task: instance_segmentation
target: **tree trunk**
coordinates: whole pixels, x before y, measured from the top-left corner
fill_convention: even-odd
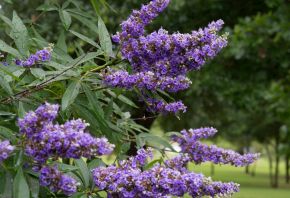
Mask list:
[[[249,174],[249,166],[247,166],[249,165],[245,166],[245,174]]]
[[[215,168],[213,163],[211,163],[211,168],[210,172],[211,176],[214,176]]]
[[[286,162],[286,168],[285,166],[286,170],[286,173],[285,178],[286,176],[285,180],[286,178],[286,183],[289,184],[290,177],[289,174],[289,170],[290,166],[289,168],[290,164],[290,155],[286,155],[285,164]]]
[[[267,144],[265,144],[265,147],[268,158],[269,164],[269,174],[270,186],[273,186],[273,161],[270,150]]]
[[[279,147],[279,142],[280,138],[279,137],[279,133],[278,133],[275,139],[276,143],[275,141],[275,170],[274,181],[273,186],[274,188],[278,188],[279,184],[279,164],[280,160]]]
[[[250,141],[248,137],[246,137],[245,142],[246,146],[244,148],[244,153],[249,153],[250,151],[250,147],[249,143]],[[248,165],[249,166],[245,166],[245,174],[249,174],[250,172],[250,166]]]
[[[257,163],[255,162],[252,167],[251,177],[252,175],[254,177],[256,174],[256,167]]]

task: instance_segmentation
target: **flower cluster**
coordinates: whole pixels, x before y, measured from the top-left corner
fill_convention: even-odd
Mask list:
[[[73,158],[77,159],[81,157],[91,158],[97,156],[109,154],[113,151],[114,145],[110,144],[106,138],[95,138],[85,131],[88,124],[80,119],[70,120],[61,125],[53,123],[57,115],[59,106],[46,103],[39,107],[34,111],[28,112],[23,119],[19,119],[18,123],[20,128],[20,132],[26,137],[25,143],[26,147],[26,154],[31,157],[40,165],[45,163],[48,158]]]
[[[142,148],[134,159],[132,157],[127,161],[122,161],[119,166],[112,165],[108,167],[99,167],[93,170],[93,175],[94,181],[97,187],[102,190],[106,190],[110,194],[115,194],[119,197],[130,198],[141,197],[148,198],[155,197],[182,196],[187,193],[193,197],[209,196],[213,197],[216,195],[230,195],[239,190],[238,185],[231,182],[230,183],[214,182],[209,178],[204,177],[202,174],[196,174],[185,169],[181,170],[177,169],[174,167],[169,167],[158,164],[156,164],[151,168],[147,170],[143,170],[142,166],[144,166],[145,159],[150,155]]]
[[[8,158],[9,156],[14,150],[15,149],[14,146],[10,145],[10,142],[7,140],[3,140],[5,141],[0,141],[0,163],[4,160]]]
[[[2,64],[4,66],[8,66],[9,65],[8,62],[4,61],[2,62],[0,62],[0,64]]]
[[[168,103],[167,103],[162,100],[160,100],[152,98],[147,98],[146,101],[147,105],[147,109],[152,112],[160,112],[164,114],[169,113],[175,113],[175,114],[179,112],[186,112],[187,107],[181,102],[183,101],[179,101]]]
[[[190,86],[191,82],[185,75],[190,71],[200,69],[203,64],[208,60],[216,56],[219,51],[227,45],[227,34],[219,35],[218,32],[222,27],[223,23],[222,19],[211,23],[205,28],[186,34],[176,33],[170,34],[162,28],[155,32],[145,35],[145,26],[149,24],[155,17],[167,7],[169,0],[152,0],[149,4],[143,5],[141,9],[133,12],[129,18],[121,24],[122,31],[113,36],[113,40],[121,45],[122,58],[128,60],[134,71],[130,74],[122,70],[117,71],[111,70],[103,75],[104,83],[110,86],[130,89],[136,87],[142,90],[148,90],[153,91],[158,89],[170,92],[177,92],[186,89]],[[160,111],[174,112],[175,113],[182,109],[177,106],[172,106],[169,111],[165,108]]]
[[[43,167],[40,171],[40,175],[39,180],[40,178],[40,185],[43,186],[48,187],[52,192],[56,192],[60,191],[64,193],[65,195],[69,196],[73,194],[77,191],[77,187],[79,184],[76,180],[68,175],[66,175],[60,172],[57,168],[58,167]]]
[[[53,48],[53,44],[49,44],[49,46],[44,48],[45,49],[39,50],[34,54],[30,55],[26,60],[18,60],[20,59],[15,60],[15,64],[19,66],[28,67],[30,67],[40,62],[45,62],[50,60],[51,59],[51,55]]]
[[[259,158],[259,154],[250,154],[252,153],[242,155],[234,151],[221,148],[214,145],[209,146],[197,140],[201,138],[206,138],[215,134],[217,130],[213,128],[202,128],[200,129],[196,129],[184,130],[180,133],[182,133],[182,137],[176,136],[173,137],[173,140],[179,143],[182,153],[187,153],[190,159],[189,161],[192,161],[198,164],[204,162],[210,161],[216,164],[228,164],[236,166],[246,166],[252,163]]]

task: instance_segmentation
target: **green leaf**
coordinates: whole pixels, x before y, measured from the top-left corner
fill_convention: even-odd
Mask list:
[[[12,0],[3,0],[7,3],[13,4],[11,3],[13,3]]]
[[[45,71],[43,69],[39,68],[31,68],[30,70],[32,75],[39,79],[44,79],[46,75]]]
[[[60,10],[59,12],[60,18],[66,30],[68,30],[70,26],[72,21],[71,18],[70,14],[65,10]]]
[[[100,16],[100,9],[106,8],[109,8],[116,13],[118,13],[105,1],[107,0],[90,0],[91,3],[97,15]],[[100,8],[102,7],[98,5],[102,5],[103,7],[104,8]]]
[[[56,46],[60,49],[66,53],[67,53],[67,47],[65,39],[66,39],[65,36],[64,31],[61,31],[60,35],[57,42]]]
[[[0,76],[0,85],[9,95],[13,95],[13,92],[8,82],[5,80]]]
[[[72,81],[66,90],[62,98],[62,111],[64,111],[68,106],[72,104],[79,93],[80,86],[80,84],[81,86],[80,81]]]
[[[79,169],[78,167],[66,164],[60,163],[56,163],[61,171],[64,172],[70,172],[75,171]]]
[[[90,132],[95,135],[101,135],[100,130],[99,124],[94,117],[95,117],[92,112],[91,112],[84,106],[80,104],[76,105],[77,104],[72,104],[73,108],[77,114],[88,122],[90,123]]]
[[[41,5],[37,8],[36,9],[36,10],[41,11],[48,11],[46,12],[50,11],[54,11],[59,9],[56,7],[57,6],[46,4],[46,3]]]
[[[10,112],[0,111],[0,116],[15,116],[15,114]]]
[[[3,77],[6,79],[6,81],[8,76],[13,78],[13,79],[17,81],[21,80],[16,76],[19,74],[20,74],[19,76],[26,70],[24,69],[18,68],[20,69],[18,69],[12,73],[8,70],[12,68],[12,66],[8,67],[6,67],[0,64],[0,72],[2,72],[8,75]]]
[[[82,40],[92,45],[93,46],[97,47],[95,48],[100,48],[100,47],[96,42],[89,38],[77,32],[70,30],[70,32]]]
[[[15,42],[16,45],[18,49],[23,56],[27,56],[29,55],[28,44],[29,39],[28,34],[28,32],[25,26],[22,21],[19,17],[15,11],[13,12],[12,25],[13,25],[12,27],[11,36]]]
[[[0,127],[0,136],[4,137],[6,139],[13,141],[16,139],[15,136],[15,135],[13,131],[5,127],[1,126]]]
[[[96,159],[95,159],[90,162],[89,162],[88,166],[89,170],[93,170],[94,168],[102,166],[102,167],[106,167],[106,164],[102,161],[103,160],[98,158]]]
[[[87,196],[85,192],[78,192],[76,193],[69,197],[72,198],[87,198]]]
[[[158,146],[161,145],[165,147],[163,148],[169,148],[174,151],[175,150],[170,143],[166,140],[158,136],[148,133],[141,133],[137,136],[147,142],[150,145]]]
[[[100,11],[99,2],[98,4],[97,0],[90,0],[91,3],[95,11],[98,16],[100,15]]]
[[[86,164],[83,159],[75,159],[74,161],[75,165],[79,168],[81,175],[82,180],[84,184],[84,185],[86,188],[89,187],[90,181],[90,173],[88,168]]]
[[[29,189],[25,176],[24,176],[22,168],[20,167],[18,170],[16,175],[14,179],[13,188],[13,198],[30,198],[30,193]]]
[[[67,65],[67,67],[74,66],[72,65],[77,66],[87,61],[91,60],[95,58],[102,53],[98,51],[99,52],[91,52],[81,56],[75,59]]]
[[[110,36],[105,24],[104,23],[100,16],[98,19],[98,33],[101,46],[101,47],[108,56],[114,56],[112,48],[112,44]]]
[[[13,188],[13,184],[12,182],[13,178],[11,174],[8,171],[4,172],[4,173],[0,175],[0,183],[1,187],[0,188],[1,188],[0,195],[1,198],[11,198],[12,196]]]
[[[11,47],[4,42],[5,41],[0,40],[0,51],[6,52],[18,58],[21,58],[21,56],[19,52],[15,49],[12,47]]]
[[[19,100],[18,107],[18,117],[23,118],[26,112],[24,108],[23,103],[20,101]]]
[[[162,158],[154,160],[147,164],[144,168],[144,170],[148,170],[152,168],[156,163],[160,163],[161,165],[162,161]]]
[[[27,179],[29,186],[31,194],[31,197],[34,198],[38,198],[39,196],[40,185],[39,184],[39,179],[31,176],[28,176],[28,179]]]
[[[13,24],[12,26],[12,21],[8,18],[5,16],[0,14],[0,18],[7,24],[12,28]]]
[[[135,103],[128,98],[123,95],[119,95],[117,98],[121,101],[124,102],[124,103],[129,105],[130,106],[131,106],[135,108],[139,108]]]
[[[103,118],[104,117],[104,113],[102,108],[100,104],[99,103],[98,99],[89,88],[87,85],[83,84],[83,86],[82,86],[88,99],[90,107],[98,114],[98,116]]]
[[[83,85],[83,88],[87,97],[89,101],[90,106],[92,110],[94,117],[98,123],[102,132],[107,135],[108,138],[112,137],[111,130],[109,126],[104,117],[104,113],[101,106],[99,105],[98,101],[91,91],[90,90],[86,85]]]
[[[71,14],[72,18],[73,17],[82,23],[89,28],[94,32],[97,34],[98,34],[98,28],[95,24],[95,23],[88,19],[82,16],[75,14]]]

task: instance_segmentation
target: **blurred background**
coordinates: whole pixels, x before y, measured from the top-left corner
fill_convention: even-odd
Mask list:
[[[203,69],[191,73],[192,85],[190,89],[172,97],[182,99],[188,107],[188,111],[178,117],[147,115],[145,111],[132,109],[132,117],[141,117],[146,116],[150,118],[137,120],[141,124],[151,129],[152,133],[163,134],[169,131],[179,131],[185,128],[197,128],[203,126],[212,126],[218,129],[220,133],[210,142],[224,147],[233,148],[241,153],[252,152],[260,152],[262,155],[261,159],[251,166],[244,168],[234,168],[226,166],[215,166],[211,164],[207,164],[200,166],[191,166],[194,171],[201,171],[215,179],[226,181],[234,181],[241,184],[241,192],[234,196],[242,198],[290,198],[290,192],[290,40],[290,0],[172,0],[169,8],[148,28],[148,32],[158,30],[161,26],[171,32],[179,31],[183,33],[206,26],[210,21],[222,19],[226,22],[223,31],[229,32],[229,46],[214,60],[207,63]],[[10,41],[4,33],[7,25],[7,19],[4,15],[10,18],[15,9],[26,24],[32,26],[36,33],[53,43],[60,43],[68,46],[68,52],[73,54],[76,48],[91,50],[88,46],[62,25],[70,22],[70,30],[81,33],[92,39],[97,40],[96,31],[97,18],[94,13],[94,8],[101,15],[112,34],[119,29],[120,22],[126,19],[133,9],[138,9],[142,3],[147,3],[147,0],[81,0],[75,1],[53,0],[0,0],[0,39]],[[130,93],[126,93],[131,98],[135,99]]]

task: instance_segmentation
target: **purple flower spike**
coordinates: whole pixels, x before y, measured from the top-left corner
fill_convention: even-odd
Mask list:
[[[160,112],[164,114],[172,113],[176,114],[179,112],[181,112],[185,113],[187,108],[182,102],[182,101],[173,102],[171,103],[165,103],[164,101],[156,99],[148,98],[147,97],[146,101],[148,108],[149,111],[154,112]]]
[[[181,148],[181,152],[186,154],[190,157],[190,161],[192,161],[198,164],[209,161],[218,164],[229,164],[235,166],[245,166],[249,165],[255,161],[259,158],[259,154],[250,154],[252,153],[242,155],[234,151],[221,148],[214,145],[209,146],[209,145],[200,142],[199,139],[203,138],[207,138],[214,135],[218,131],[213,128],[201,128],[199,129],[195,129],[185,130],[181,131],[182,136],[180,137],[175,135],[172,139],[177,142],[178,142]]]
[[[42,62],[46,62],[50,60],[51,59],[51,55],[53,48],[53,44],[49,44],[49,46],[41,50],[39,50],[34,54],[30,55],[26,60],[15,60],[15,64],[19,66],[27,67],[31,67],[36,64]]]
[[[161,28],[157,31],[153,32],[149,34],[145,34],[145,27],[165,9],[170,1],[168,0],[152,0],[147,5],[143,5],[140,10],[136,10],[130,15],[128,19],[121,24],[121,31],[113,36],[113,41],[120,44],[121,50],[122,58],[128,61],[132,67],[132,73],[122,70],[116,71],[110,70],[102,75],[104,84],[108,86],[123,88],[130,90],[134,88],[140,89],[144,94],[147,90],[153,92],[160,90],[173,93],[190,88],[191,81],[186,77],[187,73],[193,70],[198,70],[209,60],[214,58],[227,44],[227,34],[218,35],[224,23],[222,20],[212,21],[207,27],[186,34],[176,33],[170,34],[165,30]],[[154,101],[149,102],[148,110],[154,112],[169,113],[185,112],[186,108],[180,101],[168,104],[164,102],[153,99]]]

